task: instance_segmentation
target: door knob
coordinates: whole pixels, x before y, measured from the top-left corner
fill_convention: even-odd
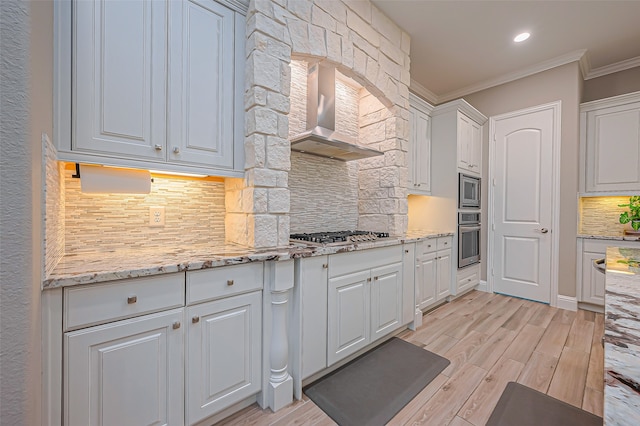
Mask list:
[[[550,231],[546,228],[542,228],[540,229],[539,229],[534,230],[543,234],[545,234],[549,232]]]

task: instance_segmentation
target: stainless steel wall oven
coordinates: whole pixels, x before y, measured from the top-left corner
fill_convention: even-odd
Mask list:
[[[472,209],[479,209],[481,206],[481,200],[480,196],[481,192],[481,179],[478,177],[471,176],[460,173],[459,176],[459,191],[458,208],[463,209],[469,208]]]
[[[480,221],[480,212],[458,212],[458,268],[462,268],[480,262],[480,232],[481,228]]]

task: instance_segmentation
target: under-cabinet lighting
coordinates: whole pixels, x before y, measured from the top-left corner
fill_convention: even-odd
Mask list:
[[[182,172],[169,171],[153,170],[149,170],[150,173],[157,174],[168,175],[177,176],[190,177],[203,178],[208,176],[209,175],[203,174],[190,173]]]
[[[526,40],[530,37],[530,33],[526,32],[524,32],[519,34],[512,40],[517,43],[522,42]]]

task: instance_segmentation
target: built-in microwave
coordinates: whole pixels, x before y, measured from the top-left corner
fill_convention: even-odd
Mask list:
[[[480,189],[481,182],[481,178],[459,173],[459,193],[458,208],[480,208],[481,197],[480,199],[481,187]]]

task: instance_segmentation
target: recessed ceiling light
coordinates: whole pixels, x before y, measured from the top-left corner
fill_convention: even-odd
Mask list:
[[[530,36],[530,33],[526,32],[524,32],[519,34],[514,38],[514,42],[518,42],[517,43],[527,40]]]

